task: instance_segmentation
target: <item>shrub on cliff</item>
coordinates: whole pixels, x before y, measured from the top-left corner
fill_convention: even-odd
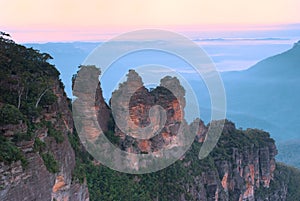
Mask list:
[[[22,113],[13,105],[8,104],[4,104],[4,106],[0,108],[0,125],[13,124],[17,124],[22,120],[24,120],[24,117]]]
[[[48,153],[44,153],[41,155],[45,165],[48,171],[52,173],[57,173],[59,171],[59,167],[58,163],[55,159],[53,155],[54,154]]]

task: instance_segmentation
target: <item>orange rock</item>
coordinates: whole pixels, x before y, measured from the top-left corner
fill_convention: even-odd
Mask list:
[[[143,152],[150,152],[151,150],[151,145],[149,140],[141,140],[138,144],[139,149]]]
[[[56,179],[55,183],[52,190],[53,192],[54,193],[60,190],[64,187],[65,187],[66,183],[65,185],[64,177],[62,176],[57,176]]]
[[[226,172],[223,177],[222,181],[221,182],[222,186],[227,193],[228,190],[228,184],[227,186],[228,178],[228,172]]]

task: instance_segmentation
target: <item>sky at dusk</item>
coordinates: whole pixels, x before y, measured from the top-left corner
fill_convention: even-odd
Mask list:
[[[174,31],[216,31],[254,30],[273,29],[282,25],[299,23],[300,15],[299,9],[300,5],[300,0],[254,0],[250,1],[232,0],[221,1],[217,0],[181,0],[177,1],[171,0],[153,0],[149,1],[141,0],[127,0],[121,1],[113,0],[109,1],[99,0],[88,0],[84,1],[74,0],[54,0],[50,1],[38,0],[0,0],[0,5],[1,9],[0,16],[1,21],[0,26],[0,30],[10,33],[16,42],[33,42],[91,40],[107,39],[114,35],[125,31],[129,31],[144,28],[157,28],[168,29]]]

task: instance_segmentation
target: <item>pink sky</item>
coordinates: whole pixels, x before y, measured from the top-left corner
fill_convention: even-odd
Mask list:
[[[17,42],[37,42],[87,40],[106,39],[122,32],[144,28],[162,28],[177,31],[189,29],[203,31],[219,29],[228,30],[262,28],[267,27],[268,28],[278,24],[285,24],[298,23],[300,19],[300,0],[228,0],[224,1],[216,0],[153,0],[149,1],[143,0],[112,0],[108,1],[100,0],[88,0],[84,1],[74,0],[29,0],[25,1],[21,0],[14,0],[6,1],[0,0],[1,9],[0,16],[1,21],[0,26],[0,30],[10,33]]]

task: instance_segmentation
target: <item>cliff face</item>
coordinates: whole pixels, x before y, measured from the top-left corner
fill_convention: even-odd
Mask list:
[[[263,200],[287,200],[287,183],[274,188],[274,172],[276,168],[275,157],[277,151],[273,139],[271,139],[268,133],[256,129],[238,130],[232,122],[226,121],[222,135],[217,145],[210,155],[205,159],[201,161],[198,158],[199,149],[205,140],[209,125],[205,125],[201,120],[196,120],[187,128],[191,132],[196,132],[195,142],[190,151],[177,162],[163,171],[155,173],[158,178],[174,177],[163,182],[161,188],[169,193],[162,195],[158,192],[150,192],[151,196],[153,200],[180,200],[184,201],[193,200],[209,201],[226,200],[246,201]],[[129,152],[140,153],[144,153],[154,152],[169,145],[170,141],[176,139],[178,126],[183,122],[183,109],[185,104],[184,93],[177,79],[168,77],[163,79],[160,86],[150,91],[144,87],[140,77],[134,71],[130,71],[128,75],[127,81],[120,85],[120,89],[113,93],[113,97],[128,96],[132,93],[129,104],[129,116],[123,118],[130,123],[140,127],[145,127],[149,125],[151,121],[150,108],[154,105],[159,105],[166,110],[166,122],[160,133],[154,137],[147,139],[137,139],[124,133],[116,126],[114,131],[119,140],[118,144],[120,148]],[[158,183],[162,182],[146,176],[136,176],[135,180],[138,184],[147,186],[151,183]],[[168,83],[175,88],[176,97],[168,90],[162,87],[163,83]],[[168,187],[170,180],[172,181],[172,186],[178,189],[174,191]],[[127,103],[117,102],[120,104],[112,106],[121,107]],[[129,91],[134,89],[138,89],[133,93]],[[270,185],[272,186],[272,191],[269,191]],[[195,129],[198,123],[198,130]],[[181,100],[175,98],[179,96]]]
[[[135,71],[130,70],[128,74],[128,78],[126,82],[121,85],[120,89],[114,92],[112,98],[123,97],[118,100],[115,105],[112,102],[112,107],[117,109],[117,111],[122,111],[128,104],[129,110],[129,116],[124,115],[121,113],[116,112],[117,115],[121,115],[120,117],[132,128],[136,127],[145,128],[151,124],[156,125],[150,129],[145,129],[143,139],[136,139],[133,134],[130,136],[125,134],[120,128],[116,126],[115,133],[120,139],[120,145],[123,150],[136,153],[144,153],[155,152],[167,146],[171,146],[171,143],[180,145],[180,141],[177,137],[181,124],[185,127],[187,126],[183,118],[184,116],[183,109],[185,105],[184,97],[181,95],[185,93],[177,78],[165,77],[161,82],[160,86],[150,91],[144,87],[140,76]],[[157,106],[158,105],[165,111],[164,115],[156,111],[157,113],[153,112],[153,106]],[[159,125],[160,123],[158,116],[160,117],[161,122],[165,122],[164,125]],[[129,104],[125,102],[129,99]],[[158,132],[153,133],[153,129]]]
[[[260,200],[266,200],[255,192],[261,188],[269,188],[274,178],[274,172],[276,167],[275,162],[275,156],[277,152],[274,142],[264,132],[257,130],[240,131],[236,129],[233,123],[226,121],[221,138],[216,147],[210,155],[213,161],[208,171],[202,172],[194,181],[187,191],[187,192],[192,194],[195,200],[245,200],[249,201]],[[204,141],[205,136],[207,127],[203,125],[201,121],[197,135],[200,142]],[[273,196],[272,200],[286,200],[286,191],[283,189],[277,189],[283,197]],[[252,143],[250,138],[259,137],[259,135],[266,135],[263,137],[264,143]],[[245,140],[245,138],[248,142],[243,143],[238,142]],[[239,138],[239,141],[233,141],[235,138]],[[199,191],[199,185],[201,186]]]
[[[79,200],[77,201],[88,200],[89,197],[88,190],[85,184],[79,184],[72,181],[72,172],[75,167],[75,157],[74,152],[68,140],[68,135],[72,135],[73,129],[73,122],[67,99],[63,91],[59,86],[58,81],[53,89],[58,101],[46,108],[42,113],[35,121],[36,125],[43,121],[48,121],[55,125],[55,129],[62,134],[63,141],[58,144],[53,137],[49,136],[49,129],[45,127],[34,129],[34,133],[37,138],[29,140],[23,141],[17,143],[18,148],[21,149],[28,163],[27,167],[23,168],[20,161],[16,161],[9,165],[2,162],[0,165],[0,175],[1,173],[0,184],[1,188],[0,193],[0,199],[3,200],[15,201],[24,200],[43,200],[47,201],[56,199],[57,201],[62,200]],[[58,171],[54,173],[50,173],[45,165],[42,157],[42,153],[34,151],[35,142],[38,139],[46,144],[47,152],[54,154],[53,155],[58,164]],[[7,125],[0,128],[5,136],[17,134],[20,130],[20,126],[25,128],[21,131],[26,134],[28,130],[25,125],[21,123],[20,125],[12,125],[6,130]]]
[[[131,127],[145,128],[155,121],[158,113],[165,121],[160,130],[151,139],[139,139],[134,137],[134,131],[130,137],[119,128],[112,116],[113,113],[103,99],[100,83],[96,91],[95,106],[98,113],[98,121],[104,132],[110,140],[124,150],[130,152],[146,154],[170,146],[173,142],[178,147],[182,141],[178,138],[179,127],[183,125],[185,132],[195,132],[196,138],[189,151],[176,162],[170,166],[157,172],[143,175],[129,175],[117,172],[107,168],[98,163],[92,165],[89,155],[81,149],[81,145],[73,127],[73,121],[70,108],[70,103],[63,90],[62,84],[58,79],[59,74],[52,65],[46,62],[50,55],[41,54],[34,50],[23,47],[0,37],[0,106],[0,200],[9,201],[30,200],[53,201],[74,201],[89,200],[90,194],[92,200],[174,200],[189,201],[193,200],[210,201],[224,200],[243,201],[256,201],[270,200],[274,201],[299,200],[300,196],[298,190],[300,175],[299,171],[275,163],[275,156],[277,152],[274,142],[266,132],[255,129],[240,130],[232,123],[226,120],[222,135],[213,151],[203,160],[198,159],[199,149],[208,138],[207,133],[209,126],[198,119],[189,125],[184,121],[185,93],[177,78],[167,77],[162,79],[159,87],[149,90],[144,87],[141,78],[133,71],[129,72],[127,82],[120,85],[120,89],[113,93],[113,97],[124,97],[116,105],[111,104],[121,110],[129,108],[129,115],[125,116],[121,113],[117,113],[121,119]],[[166,113],[162,114],[150,108],[158,104]],[[100,134],[95,132],[90,134],[91,139]],[[92,76],[98,77],[98,73]]]
[[[7,201],[18,201],[22,200],[27,201],[37,200],[41,201],[58,200],[65,200],[76,201],[89,200],[89,195],[87,187],[85,183],[80,184],[72,176],[75,166],[75,154],[68,140],[69,136],[73,135],[73,121],[71,111],[69,107],[70,103],[65,94],[62,83],[58,79],[58,72],[49,64],[44,60],[42,55],[31,49],[27,49],[1,37],[1,49],[0,53],[1,59],[1,97],[0,102],[1,116],[0,131],[1,143],[5,143],[6,146],[1,146],[0,179],[0,200]],[[16,158],[12,152],[12,149],[20,157]],[[18,121],[16,113],[21,117]]]

